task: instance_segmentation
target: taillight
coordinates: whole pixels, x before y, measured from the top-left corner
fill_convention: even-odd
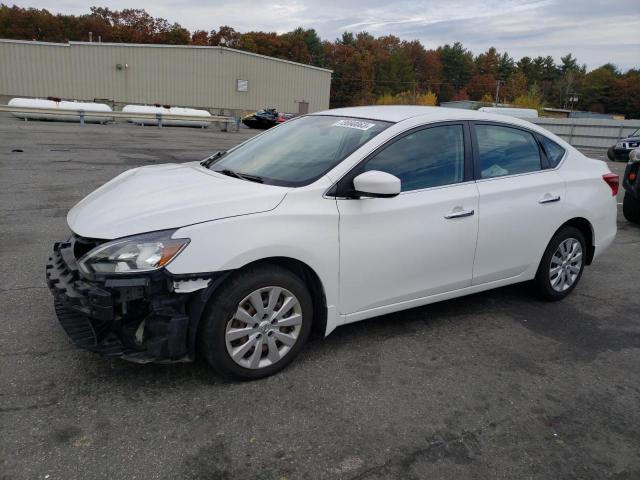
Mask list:
[[[617,174],[611,173],[607,173],[602,176],[603,180],[608,184],[611,189],[612,193],[612,196],[616,196],[618,192],[619,186],[619,177]]]

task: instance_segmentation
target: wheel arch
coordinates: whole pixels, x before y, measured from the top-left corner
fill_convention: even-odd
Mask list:
[[[324,336],[327,325],[328,312],[325,289],[318,274],[307,264],[297,259],[283,256],[273,256],[252,261],[236,269],[220,272],[206,289],[193,296],[189,305],[190,327],[189,340],[191,352],[195,355],[196,351],[197,339],[200,333],[202,316],[208,304],[215,296],[216,291],[232,276],[250,268],[265,265],[277,265],[288,270],[300,278],[305,284],[309,288],[313,303],[313,316],[312,331]]]
[[[291,257],[281,256],[274,256],[253,261],[241,267],[236,271],[241,271],[248,268],[260,265],[277,265],[286,269],[299,277],[309,289],[313,302],[313,320],[312,327],[313,331],[324,335],[326,329],[327,317],[327,303],[325,289],[319,276],[315,270],[303,261]]]
[[[594,233],[592,224],[584,217],[574,217],[563,224],[557,229],[554,235],[562,228],[566,226],[571,226],[578,229],[583,235],[587,244],[587,248],[586,265],[591,265],[595,252]]]

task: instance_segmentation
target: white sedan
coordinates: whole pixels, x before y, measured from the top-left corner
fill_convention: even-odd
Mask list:
[[[200,163],[158,165],[128,170],[85,198],[66,217],[73,235],[67,240],[56,244],[46,270],[59,320],[76,345],[96,352],[140,362],[168,362],[192,360],[199,351],[217,370],[234,377],[257,378],[275,373],[294,360],[313,329],[327,335],[340,325],[519,282],[531,281],[544,300],[561,300],[577,286],[584,269],[612,242],[616,233],[616,198],[618,179],[603,162],[587,158],[564,141],[534,124],[501,115],[432,107],[388,106],[330,110],[296,118]]]

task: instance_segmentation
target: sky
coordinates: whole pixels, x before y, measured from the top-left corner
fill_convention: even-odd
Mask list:
[[[33,0],[25,2],[18,0],[4,2],[26,7],[45,8],[54,13],[88,14],[88,5],[108,6],[113,9],[143,8],[153,16],[177,22],[192,31],[217,29],[221,25],[229,25],[241,32],[253,30],[287,32],[299,26],[316,29],[322,39],[333,40],[346,31],[367,31],[375,36],[393,34],[404,40],[420,40],[427,49],[458,41],[477,55],[494,45],[500,53],[506,51],[517,60],[523,56],[552,55],[557,61],[569,51],[590,70],[606,63],[614,63],[619,69],[640,68],[640,0],[485,0],[479,1],[457,0],[300,0],[296,1],[274,0],[244,0],[222,1],[200,0],[139,0],[133,4],[129,1],[98,1],[87,3],[80,0]]]

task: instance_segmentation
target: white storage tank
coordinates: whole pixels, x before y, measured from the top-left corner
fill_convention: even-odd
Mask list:
[[[154,105],[127,105],[122,108],[122,112],[133,114],[138,113],[170,115],[203,117],[203,118],[212,117],[208,111],[204,110],[189,108]],[[187,120],[170,120],[162,118],[162,126],[185,126],[206,128],[211,123],[207,121]],[[158,118],[136,118],[134,114],[131,117],[127,119],[129,122],[141,125],[158,125]]]
[[[82,111],[87,112],[84,116],[84,122],[103,123],[114,120],[112,117],[96,116],[92,116],[90,112],[112,112],[112,110],[108,105],[99,103],[89,102],[67,101],[56,99],[20,98],[14,98],[9,101],[7,105],[12,107],[29,108],[44,108],[65,111]],[[28,113],[12,112],[12,115],[18,118],[30,120],[48,120],[80,122],[80,115],[57,115],[53,112],[41,113]]]

